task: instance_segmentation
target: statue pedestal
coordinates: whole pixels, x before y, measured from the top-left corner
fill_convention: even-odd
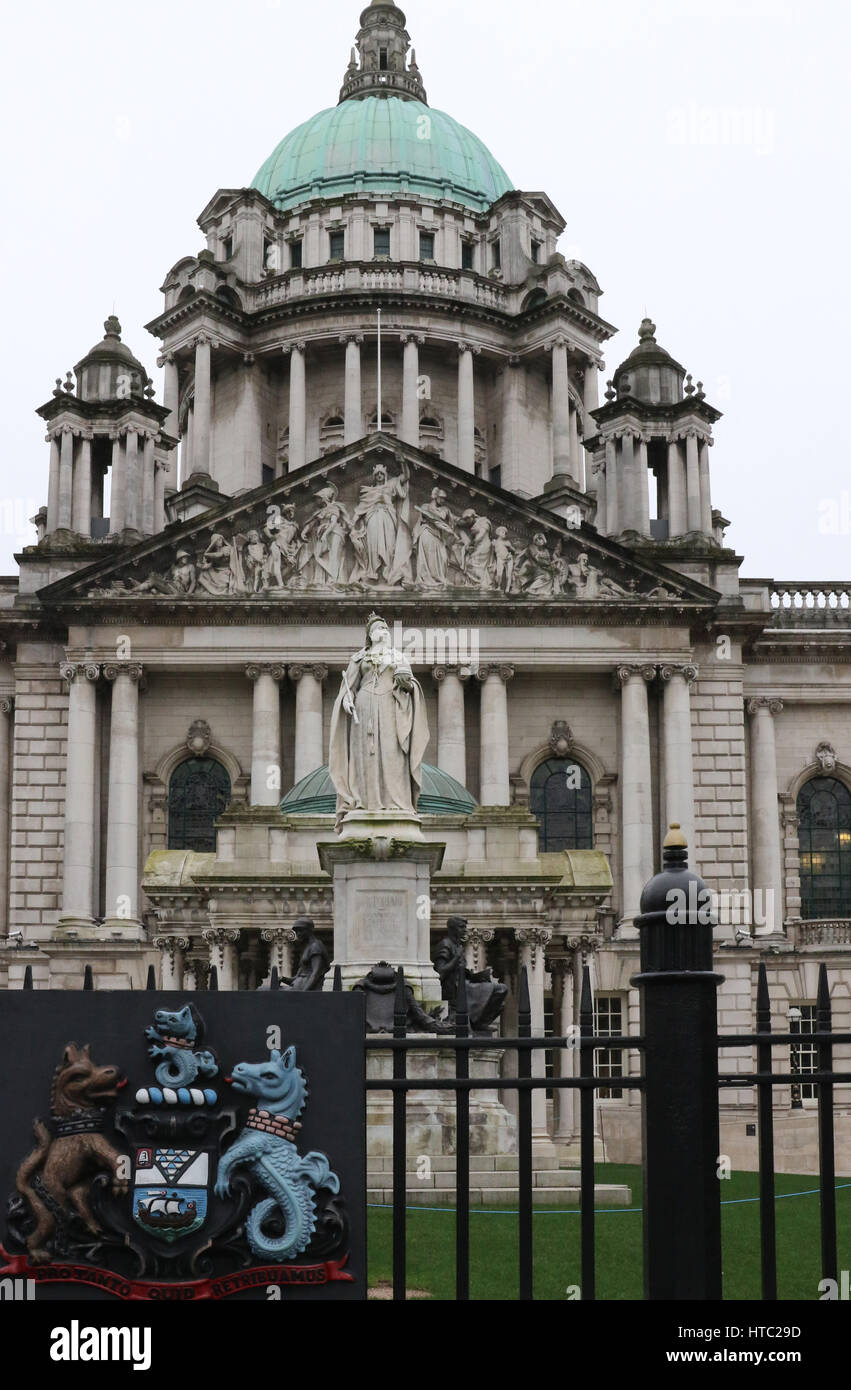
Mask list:
[[[424,1005],[441,1002],[441,985],[430,959],[430,876],[441,866],[445,845],[424,841],[418,818],[395,813],[359,811],[347,816],[340,839],[317,844],[321,865],[332,876],[334,896],[334,964],[341,967],[344,990],[349,988],[381,960],[401,968],[417,999]]]
[[[441,1159],[457,1153],[455,1096],[452,1092],[431,1087],[429,1082],[455,1077],[455,1054],[451,1050],[428,1049],[407,1051],[407,1075],[419,1084],[406,1095],[406,1153],[409,1169],[415,1169],[420,1155]],[[516,1153],[516,1120],[500,1102],[498,1095],[501,1050],[484,1049],[469,1052],[471,1077],[492,1081],[492,1087],[470,1090],[470,1154],[477,1156],[508,1156]],[[369,1091],[367,1111],[367,1160],[391,1160],[393,1151],[392,1093]],[[372,1081],[392,1077],[393,1057],[391,1051],[379,1051],[367,1055],[367,1076]]]

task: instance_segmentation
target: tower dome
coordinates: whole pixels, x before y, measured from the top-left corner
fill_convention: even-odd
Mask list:
[[[121,323],[112,314],[104,323],[105,334],[103,339],[92,347],[75,367],[78,394],[84,401],[106,401],[133,397],[144,398],[149,379],[145,369],[126,344],[121,341]]]
[[[670,405],[682,400],[685,369],[663,348],[657,342],[655,337],[656,325],[648,318],[644,318],[638,330],[639,344],[616,370],[613,376],[613,384],[619,398],[628,396],[643,403],[654,405]]]
[[[447,199],[481,213],[514,186],[505,171],[477,136],[444,112],[429,108],[414,51],[407,59],[410,42],[403,12],[387,0],[374,0],[361,14],[361,27],[344,80],[338,105],[321,111],[285,136],[255,176],[252,184],[282,211],[314,198],[338,197],[347,194],[380,194],[409,193],[438,200]]]

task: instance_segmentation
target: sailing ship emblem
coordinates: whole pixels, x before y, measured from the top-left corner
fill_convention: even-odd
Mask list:
[[[132,1200],[133,1220],[148,1233],[156,1235],[170,1243],[199,1229],[207,1218],[211,1151],[167,1148],[141,1148],[136,1151]]]

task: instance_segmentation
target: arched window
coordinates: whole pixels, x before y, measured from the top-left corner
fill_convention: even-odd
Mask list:
[[[816,776],[805,783],[798,794],[797,805],[799,836],[802,917],[807,920],[835,917],[851,917],[851,791],[838,779],[827,776]]]
[[[551,758],[539,765],[531,776],[530,809],[540,823],[539,848],[542,852],[593,848],[592,790],[590,777],[586,769],[575,760]]]
[[[185,849],[200,852],[214,852],[216,848],[215,822],[230,802],[231,788],[230,777],[222,764],[212,758],[189,758],[179,764],[171,776],[169,787],[169,820],[168,849]]]

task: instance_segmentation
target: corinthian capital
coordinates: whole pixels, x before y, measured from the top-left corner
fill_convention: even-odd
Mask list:
[[[93,662],[65,662],[60,665],[60,674],[62,679],[71,684],[76,680],[87,680],[93,683],[99,679],[101,672],[100,666]]]
[[[782,712],[783,708],[783,702],[781,699],[764,696],[758,696],[748,700],[747,705],[748,713],[754,715],[761,710],[767,710],[772,715]]]
[[[656,666],[649,664],[625,664],[616,667],[616,679],[619,686],[624,687],[631,679],[639,677],[649,684],[656,678]]]
[[[286,667],[280,663],[250,663],[246,668],[246,676],[249,681],[254,682],[258,681],[261,675],[266,674],[270,675],[275,682],[281,682],[286,676]]]
[[[138,683],[142,680],[144,673],[143,664],[136,662],[107,663],[103,668],[103,676],[109,682],[114,682],[120,675],[126,675],[133,683]]]
[[[698,676],[698,670],[694,665],[688,664],[679,665],[669,664],[665,664],[659,668],[659,676],[663,682],[668,682],[675,677],[680,677],[686,681],[689,685],[695,682]]]

